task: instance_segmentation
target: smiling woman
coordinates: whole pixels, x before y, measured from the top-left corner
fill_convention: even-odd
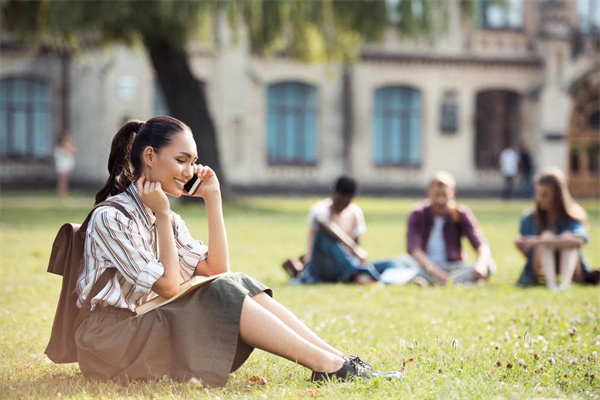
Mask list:
[[[322,340],[289,311],[273,299],[271,289],[242,273],[229,273],[229,251],[223,216],[219,181],[211,167],[196,164],[196,144],[188,126],[172,117],[158,116],[146,121],[128,121],[114,136],[109,161],[109,178],[96,197],[96,204],[107,199],[122,205],[130,216],[111,206],[98,207],[91,216],[86,235],[83,266],[77,285],[79,307],[91,296],[92,312],[76,333],[78,360],[83,375],[99,378],[159,379],[166,375],[179,380],[199,378],[208,386],[224,385],[230,372],[240,367],[256,347],[296,362],[313,370],[312,380],[384,377],[388,379],[398,377],[399,373],[383,373],[376,371],[357,357],[348,357]],[[210,251],[203,243],[192,238],[182,218],[171,210],[167,194],[177,198],[186,193],[183,187],[194,175],[202,181],[192,196],[204,198],[206,208]],[[178,292],[180,281],[196,275],[214,276],[221,273],[225,275],[198,288],[192,293],[137,317],[134,309],[155,295],[171,297]],[[90,295],[106,270],[117,271],[95,296]]]

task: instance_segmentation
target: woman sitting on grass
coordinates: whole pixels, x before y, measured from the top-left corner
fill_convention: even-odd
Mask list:
[[[105,287],[92,299],[92,312],[76,333],[79,365],[84,375],[97,378],[158,379],[166,375],[177,380],[198,378],[207,386],[224,386],[230,372],[240,367],[256,347],[296,362],[312,370],[312,381],[327,380],[334,376],[342,380],[354,377],[395,377],[399,373],[379,373],[356,357],[347,357],[321,339],[287,309],[273,299],[271,289],[242,273],[228,274],[202,286],[178,300],[138,316],[133,311],[153,293],[169,298],[178,292],[181,278],[187,279],[194,275],[213,275],[229,271],[228,245],[222,211],[220,185],[215,173],[207,166],[197,165],[196,143],[188,126],[172,117],[158,116],[144,122],[132,120],[123,125],[113,139],[108,166],[110,177],[96,196],[96,203],[109,199],[122,205],[130,213],[130,218],[113,206],[101,206],[94,211],[87,230],[83,266],[77,285],[80,307],[91,292],[93,285],[107,268],[114,268],[118,271]],[[181,197],[184,185],[195,174],[203,180],[194,196],[204,198],[207,213],[209,250],[202,242],[193,240],[181,216],[171,211],[167,195]]]
[[[518,282],[519,285],[545,284],[548,289],[567,289],[572,282],[583,282],[588,269],[580,247],[589,240],[586,228],[588,218],[586,212],[573,199],[569,192],[562,172],[556,168],[551,168],[541,172],[537,178],[535,188],[534,209],[522,218],[520,228],[521,237],[515,239],[515,245],[528,259]],[[560,282],[557,286],[557,272],[560,277]]]

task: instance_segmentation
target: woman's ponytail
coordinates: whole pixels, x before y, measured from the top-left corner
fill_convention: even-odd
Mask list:
[[[121,127],[112,140],[111,149],[108,164],[109,177],[103,187],[96,195],[95,201],[96,205],[111,196],[124,192],[134,179],[134,172],[131,163],[131,150],[136,135],[144,124],[144,122],[136,120],[130,120]]]

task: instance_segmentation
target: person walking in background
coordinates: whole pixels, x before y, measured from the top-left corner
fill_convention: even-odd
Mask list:
[[[504,179],[504,187],[502,195],[503,199],[512,199],[513,193],[514,179],[518,172],[519,155],[516,151],[512,146],[507,146],[501,153],[499,159],[500,171]]]
[[[491,257],[491,251],[478,225],[475,217],[469,208],[455,202],[456,184],[452,175],[444,170],[434,174],[430,181],[427,191],[428,198],[421,201],[414,206],[408,217],[406,238],[408,255],[402,258],[404,267],[416,266],[419,270],[417,277],[425,280],[431,284],[445,285],[451,282],[465,283],[487,279],[496,268],[495,264]],[[461,242],[462,237],[467,238],[477,253],[477,258],[474,264],[464,264]]]
[[[526,142],[522,140],[520,145],[519,154],[519,162],[520,184],[519,197],[530,198],[533,192],[533,184],[532,180],[533,170],[533,165],[530,152]]]
[[[520,237],[514,240],[516,247],[528,258],[517,284],[522,286],[543,284],[550,289],[567,289],[572,282],[585,282],[588,269],[581,248],[589,239],[586,227],[588,219],[587,214],[583,208],[574,201],[568,190],[563,172],[556,168],[550,168],[541,172],[536,178],[534,204],[533,210],[529,211],[522,217],[520,225]],[[557,272],[561,282],[557,285]]]
[[[284,268],[292,278],[297,277],[296,282],[307,283],[340,282],[370,283],[380,279],[380,274],[387,269],[395,266],[394,261],[384,261],[372,263],[367,261],[367,254],[358,244],[359,238],[367,229],[363,212],[359,206],[352,202],[358,191],[357,182],[352,178],[345,176],[341,176],[335,182],[332,188],[330,197],[320,200],[313,205],[308,215],[308,232],[306,242],[306,254],[303,258],[304,266],[300,265],[295,271],[290,271],[289,265],[284,264]]]
[[[69,191],[70,179],[75,163],[75,147],[69,133],[64,133],[58,138],[54,148],[53,156],[54,155],[55,168],[57,175],[57,191],[60,198],[64,200],[68,197]]]

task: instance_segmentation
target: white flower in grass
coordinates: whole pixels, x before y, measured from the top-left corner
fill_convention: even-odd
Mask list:
[[[553,357],[549,357],[548,360],[548,362],[552,365],[553,365],[557,362],[556,361]]]

